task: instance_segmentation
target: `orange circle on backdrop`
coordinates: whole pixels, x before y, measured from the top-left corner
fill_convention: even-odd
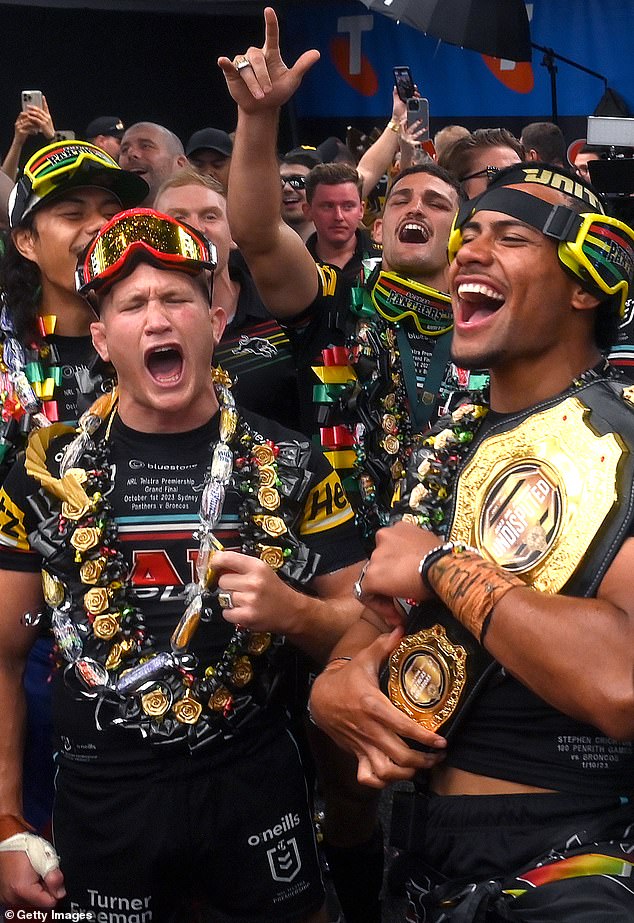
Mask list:
[[[503,59],[482,55],[482,57],[487,67],[491,72],[504,86],[513,91],[522,94],[528,94],[534,89],[534,76],[531,62],[510,62],[514,65],[507,69],[508,65],[506,61],[503,69],[502,65]]]
[[[369,60],[362,54],[361,59],[361,69],[359,74],[349,74],[350,46],[349,38],[342,36],[335,36],[330,42],[330,52],[333,63],[338,73],[347,84],[362,95],[368,97],[372,96],[377,92],[379,83],[378,78]]]

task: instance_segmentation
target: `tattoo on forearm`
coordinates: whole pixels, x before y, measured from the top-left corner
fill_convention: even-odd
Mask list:
[[[503,596],[513,588],[526,586],[522,580],[510,574],[500,567],[483,559],[480,555],[470,552],[458,554],[446,555],[431,565],[428,575],[429,581],[438,596],[451,610],[454,615],[476,638],[481,639],[483,625],[488,615]]]

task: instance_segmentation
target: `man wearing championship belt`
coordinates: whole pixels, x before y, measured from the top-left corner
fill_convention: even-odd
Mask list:
[[[334,658],[314,684],[310,707],[319,725],[358,756],[360,781],[375,787],[413,778],[415,795],[404,809],[403,848],[411,852],[410,921],[504,920],[626,923],[634,918],[634,748],[634,605],[631,592],[634,546],[634,393],[602,357],[613,341],[634,273],[634,231],[606,214],[591,187],[554,166],[525,163],[502,170],[484,193],[460,207],[448,245],[454,326],[452,357],[460,366],[490,368],[490,392],[442,419],[412,458],[401,488],[394,525],[378,533],[376,549],[355,593],[369,608],[333,651]]]
[[[286,709],[287,643],[321,661],[361,609],[351,593],[363,556],[343,487],[324,458],[291,430],[236,407],[227,375],[209,366],[225,322],[223,309],[211,307],[215,247],[192,227],[147,208],[115,214],[89,246],[77,270],[79,289],[98,313],[90,329],[97,352],[117,371],[118,387],[99,398],[72,429],[58,424],[31,434],[24,463],[16,462],[0,491],[0,593],[4,604],[0,633],[0,904],[80,913],[87,919],[163,923],[213,917],[217,921],[322,921],[324,897],[303,768]],[[21,682],[23,663],[40,624],[53,630],[58,667],[53,678],[57,768],[54,819],[55,848],[31,831],[21,815],[20,757],[23,717]]]

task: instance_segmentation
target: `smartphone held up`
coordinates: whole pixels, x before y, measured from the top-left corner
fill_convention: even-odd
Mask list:
[[[409,98],[414,97],[416,90],[409,66],[393,67],[394,82],[398,95],[403,102],[407,102]]]
[[[412,128],[415,124],[420,122],[418,141],[428,141],[430,136],[429,119],[429,104],[428,100],[422,97],[412,97],[407,100],[407,115],[406,119],[408,129]]]
[[[35,106],[39,108],[43,108],[43,95],[41,90],[21,90],[21,107],[22,111],[26,110],[28,106]]]

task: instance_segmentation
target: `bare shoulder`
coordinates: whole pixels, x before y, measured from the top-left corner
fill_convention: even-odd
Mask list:
[[[0,597],[3,602],[0,623],[0,656],[14,655],[20,657],[26,654],[34,642],[38,634],[38,629],[28,625],[27,613],[36,616],[43,604],[41,585],[41,576],[39,572],[0,570]]]
[[[634,599],[631,592],[631,582],[634,571],[634,537],[629,537],[623,544],[606,573],[599,587],[597,597],[606,601],[634,617]]]

